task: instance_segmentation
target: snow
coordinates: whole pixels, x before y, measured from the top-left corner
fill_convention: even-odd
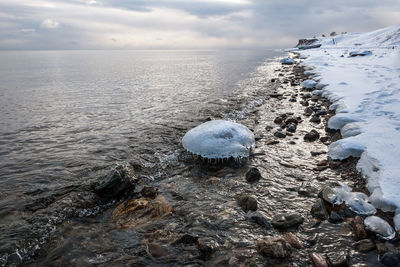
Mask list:
[[[373,205],[386,211],[397,211],[397,222],[396,229],[400,229],[400,166],[399,162],[400,156],[400,24],[372,32],[343,34],[333,37],[320,37],[318,41],[322,44],[321,48],[300,51],[301,57],[306,59],[302,61],[309,73],[315,73],[312,79],[319,82],[315,87],[322,89],[322,96],[327,98],[333,103],[330,108],[336,110],[336,115],[329,120],[328,127],[341,130],[343,139],[331,144],[329,148],[329,156],[334,159],[344,159],[351,156],[360,157],[357,167],[367,179],[367,187],[371,193],[370,200]],[[359,56],[351,57],[350,54],[355,52],[360,53],[368,51],[365,56]]]
[[[183,147],[190,152],[199,156],[210,159],[238,158],[249,157],[249,151],[255,144],[254,134],[245,126],[234,122],[223,120],[212,120],[204,123],[188,131],[182,139]]]
[[[395,236],[395,232],[394,232],[392,227],[386,221],[379,217],[375,216],[370,216],[366,218],[365,217],[364,223],[366,227],[366,229],[376,233],[378,237],[380,237],[387,240],[393,239]]]
[[[301,85],[301,86],[305,88],[310,89],[314,88],[316,86],[317,82],[313,80],[306,80],[302,82]]]

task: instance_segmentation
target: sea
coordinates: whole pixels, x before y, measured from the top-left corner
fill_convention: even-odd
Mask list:
[[[84,209],[78,204],[79,196],[85,197],[85,191],[90,191],[90,185],[101,179],[118,165],[133,162],[147,168],[141,177],[151,183],[163,179],[168,179],[170,170],[180,164],[180,156],[183,152],[181,139],[185,132],[201,123],[211,119],[228,119],[240,122],[254,105],[261,105],[267,98],[263,91],[271,70],[267,65],[283,52],[276,50],[140,50],[122,51],[0,51],[0,265],[27,264],[43,263],[56,257],[60,252],[50,252],[58,242],[64,243],[61,252],[68,254],[69,261],[78,264],[93,264],[112,261],[78,250],[69,249],[74,243],[63,242],[69,238],[78,242],[86,242],[84,247],[93,253],[98,245],[100,236],[107,236],[109,214],[118,203],[114,200],[106,201],[89,209]],[[112,248],[127,236],[114,233],[101,247]]]

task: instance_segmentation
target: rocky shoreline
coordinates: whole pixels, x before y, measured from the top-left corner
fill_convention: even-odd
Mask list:
[[[85,243],[63,244],[62,239],[53,241],[55,248],[43,253],[34,264],[60,264],[141,265],[170,266],[182,265],[201,266],[384,266],[392,266],[398,258],[398,235],[390,241],[376,235],[377,229],[367,230],[364,224],[365,214],[357,214],[344,203],[336,204],[332,198],[337,187],[345,188],[343,183],[349,186],[353,191],[368,194],[364,180],[356,169],[357,159],[351,158],[340,162],[327,159],[327,148],[329,144],[341,138],[340,133],[326,128],[327,121],[335,113],[329,109],[330,102],[300,84],[313,74],[305,74],[305,68],[298,63],[287,65],[277,64],[273,76],[261,81],[264,89],[261,93],[268,94],[269,98],[264,104],[255,106],[241,122],[253,130],[256,138],[256,147],[246,165],[234,164],[213,165],[201,164],[182,149],[179,154],[179,158],[170,169],[168,176],[156,181],[145,179],[147,172],[153,170],[136,162],[115,170],[102,181],[92,186],[91,190],[98,202],[105,198],[118,204],[105,212],[106,229],[114,237],[102,237],[101,242],[115,243],[113,249],[98,247],[96,252],[91,251],[85,252]],[[87,230],[73,230],[72,236],[86,235]],[[377,216],[387,219],[394,214],[379,212]],[[223,114],[216,114],[209,119],[224,118]],[[116,242],[115,236],[121,237]]]

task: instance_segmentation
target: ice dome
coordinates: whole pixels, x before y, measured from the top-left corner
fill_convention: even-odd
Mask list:
[[[188,151],[192,153],[208,159],[224,159],[232,157],[235,158],[249,157],[249,150],[254,146],[255,142],[253,133],[245,126],[234,122],[223,120],[212,120],[204,123],[188,131],[185,135],[182,140],[183,147]]]

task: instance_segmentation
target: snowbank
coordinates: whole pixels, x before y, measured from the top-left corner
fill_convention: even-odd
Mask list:
[[[337,115],[330,119],[328,126],[335,129],[340,129],[344,138],[332,144],[329,149],[329,156],[334,159],[343,159],[350,156],[361,156],[357,167],[368,179],[367,187],[372,194],[370,198],[375,207],[390,211],[397,210],[400,214],[400,67],[400,24],[368,33],[357,33],[345,34],[332,37],[318,38],[318,42],[322,44],[321,48],[299,51],[302,57],[307,58],[302,62],[316,74],[313,79],[326,86],[322,88],[322,95],[333,102],[331,108],[336,110]],[[371,51],[359,56],[353,56],[360,51]]]

